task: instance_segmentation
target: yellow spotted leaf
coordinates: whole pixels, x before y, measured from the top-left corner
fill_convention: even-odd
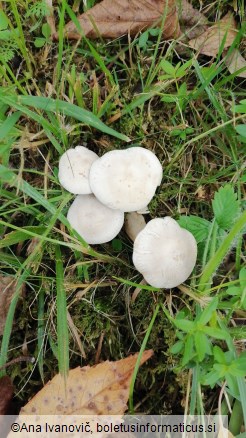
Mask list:
[[[126,411],[129,394],[129,387],[135,365],[137,360],[138,354],[136,354],[115,362],[107,361],[91,367],[90,366],[80,367],[70,370],[65,382],[62,376],[58,374],[41,389],[21,410],[20,414],[27,415],[33,414],[44,415],[110,415],[121,415]],[[141,360],[141,365],[153,355],[153,350],[148,350],[143,353]]]

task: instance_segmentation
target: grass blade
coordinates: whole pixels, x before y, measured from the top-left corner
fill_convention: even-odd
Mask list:
[[[44,385],[44,335],[45,337],[44,328],[44,290],[42,287],[39,292],[38,299],[38,332],[37,336],[38,344],[38,366],[40,374],[43,383]]]
[[[140,364],[141,358],[145,349],[154,324],[156,318],[159,311],[160,306],[158,303],[155,310],[152,318],[149,325],[145,336],[141,346],[137,360],[135,366],[131,381],[129,393],[129,408],[130,414],[134,414],[133,398],[133,394],[134,386],[138,371]]]
[[[17,122],[19,119],[21,115],[22,114],[18,111],[6,118],[6,119],[2,124],[0,128],[0,140],[2,140],[6,137]]]
[[[63,273],[64,271],[60,247],[58,244],[56,247],[56,277],[57,299],[57,329],[58,351],[58,361],[59,371],[64,377],[67,375],[69,368],[69,342],[67,320],[66,293],[64,286],[64,277]]]
[[[126,135],[119,133],[115,130],[109,127],[104,123],[96,116],[89,111],[82,108],[76,105],[63,101],[59,99],[55,99],[43,97],[33,96],[15,96],[11,95],[6,97],[6,94],[1,93],[1,99],[10,105],[21,111],[27,113],[25,106],[31,106],[37,109],[55,113],[60,112],[66,115],[82,122],[99,130],[100,131],[113,136],[127,142],[131,141]],[[39,119],[43,119],[41,116],[31,112],[29,112],[29,116],[34,119],[33,114],[37,120],[41,123]],[[48,124],[47,120],[45,124]]]
[[[198,289],[201,293],[206,294],[209,283],[211,277],[218,267],[227,253],[236,237],[245,226],[246,224],[246,211],[244,211],[239,217],[235,223],[231,230],[225,238],[220,246],[214,255],[209,261],[205,267],[204,271],[200,279]]]

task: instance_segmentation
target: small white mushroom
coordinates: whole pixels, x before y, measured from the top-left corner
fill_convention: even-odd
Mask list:
[[[197,247],[196,240],[190,232],[180,227],[178,223],[169,216],[164,218],[158,218],[151,220],[137,236],[134,243],[133,254],[133,262],[136,268],[150,285],[161,288],[173,288],[184,282],[190,275],[195,265],[197,256]]]
[[[122,228],[124,220],[124,212],[117,210],[113,210],[100,203],[95,196],[91,194],[92,195],[78,195],[70,207],[67,216],[67,218],[70,224],[85,241],[89,244],[100,244],[108,242],[114,238]]]
[[[162,177],[162,166],[155,154],[148,150],[141,147],[133,147],[127,149],[110,151],[97,160],[92,164],[89,177],[89,181],[92,191],[99,200],[110,208],[117,209],[127,212],[140,210],[146,207],[154,195],[157,187],[161,183]]]
[[[97,154],[83,146],[77,146],[73,149],[69,149],[60,157],[58,178],[61,184],[65,189],[74,194],[88,194],[92,193],[89,183],[89,173],[91,166],[94,161],[98,159]]]

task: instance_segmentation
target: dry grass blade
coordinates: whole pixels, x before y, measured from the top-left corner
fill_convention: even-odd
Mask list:
[[[104,38],[115,38],[127,34],[134,36],[139,32],[154,25],[159,25],[164,13],[166,17],[163,33],[163,38],[171,38],[177,36],[179,32],[178,14],[177,13],[175,0],[116,0],[113,2],[110,0],[104,0],[83,14],[77,17],[84,35],[89,38],[96,38],[100,36]],[[75,25],[71,20],[65,27],[65,33],[68,38],[73,39],[79,39],[81,35]]]

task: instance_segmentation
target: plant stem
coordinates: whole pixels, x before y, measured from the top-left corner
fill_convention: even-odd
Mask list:
[[[213,220],[210,226],[209,225],[209,230],[208,237],[207,237],[205,246],[203,254],[202,264],[202,268],[204,269],[206,265],[208,254],[211,238],[214,226],[215,220],[214,218]]]
[[[205,295],[210,294],[208,290],[211,278],[227,253],[231,246],[233,241],[237,235],[242,229],[246,223],[246,211],[244,211],[237,220],[229,233],[226,237],[214,255],[209,261],[205,267],[204,271],[200,279],[198,286],[198,291]]]
[[[199,370],[199,366],[198,363],[194,369],[193,367],[192,378],[191,396],[190,403],[190,415],[195,415],[196,409],[197,397],[198,379]]]
[[[22,26],[19,13],[17,7],[17,2],[14,0],[10,0],[11,8],[13,12],[16,22],[19,33],[19,38],[16,38],[16,41],[22,54],[24,58],[29,72],[32,78],[33,73],[32,69],[30,53],[28,53],[25,42],[25,37],[24,35]]]
[[[130,385],[129,396],[129,412],[130,414],[134,414],[133,398],[133,394],[135,382],[139,367],[141,359],[142,356],[145,349],[151,332],[156,318],[159,311],[160,306],[159,303],[156,307],[155,311],[151,320],[145,336],[143,341],[141,347],[135,366],[132,377]]]
[[[64,270],[61,253],[60,246],[56,245],[55,251],[56,257],[56,277],[57,299],[57,331],[58,353],[58,359],[59,371],[63,377],[67,376],[69,369],[69,339],[67,321],[67,313],[66,292],[64,286]]]

